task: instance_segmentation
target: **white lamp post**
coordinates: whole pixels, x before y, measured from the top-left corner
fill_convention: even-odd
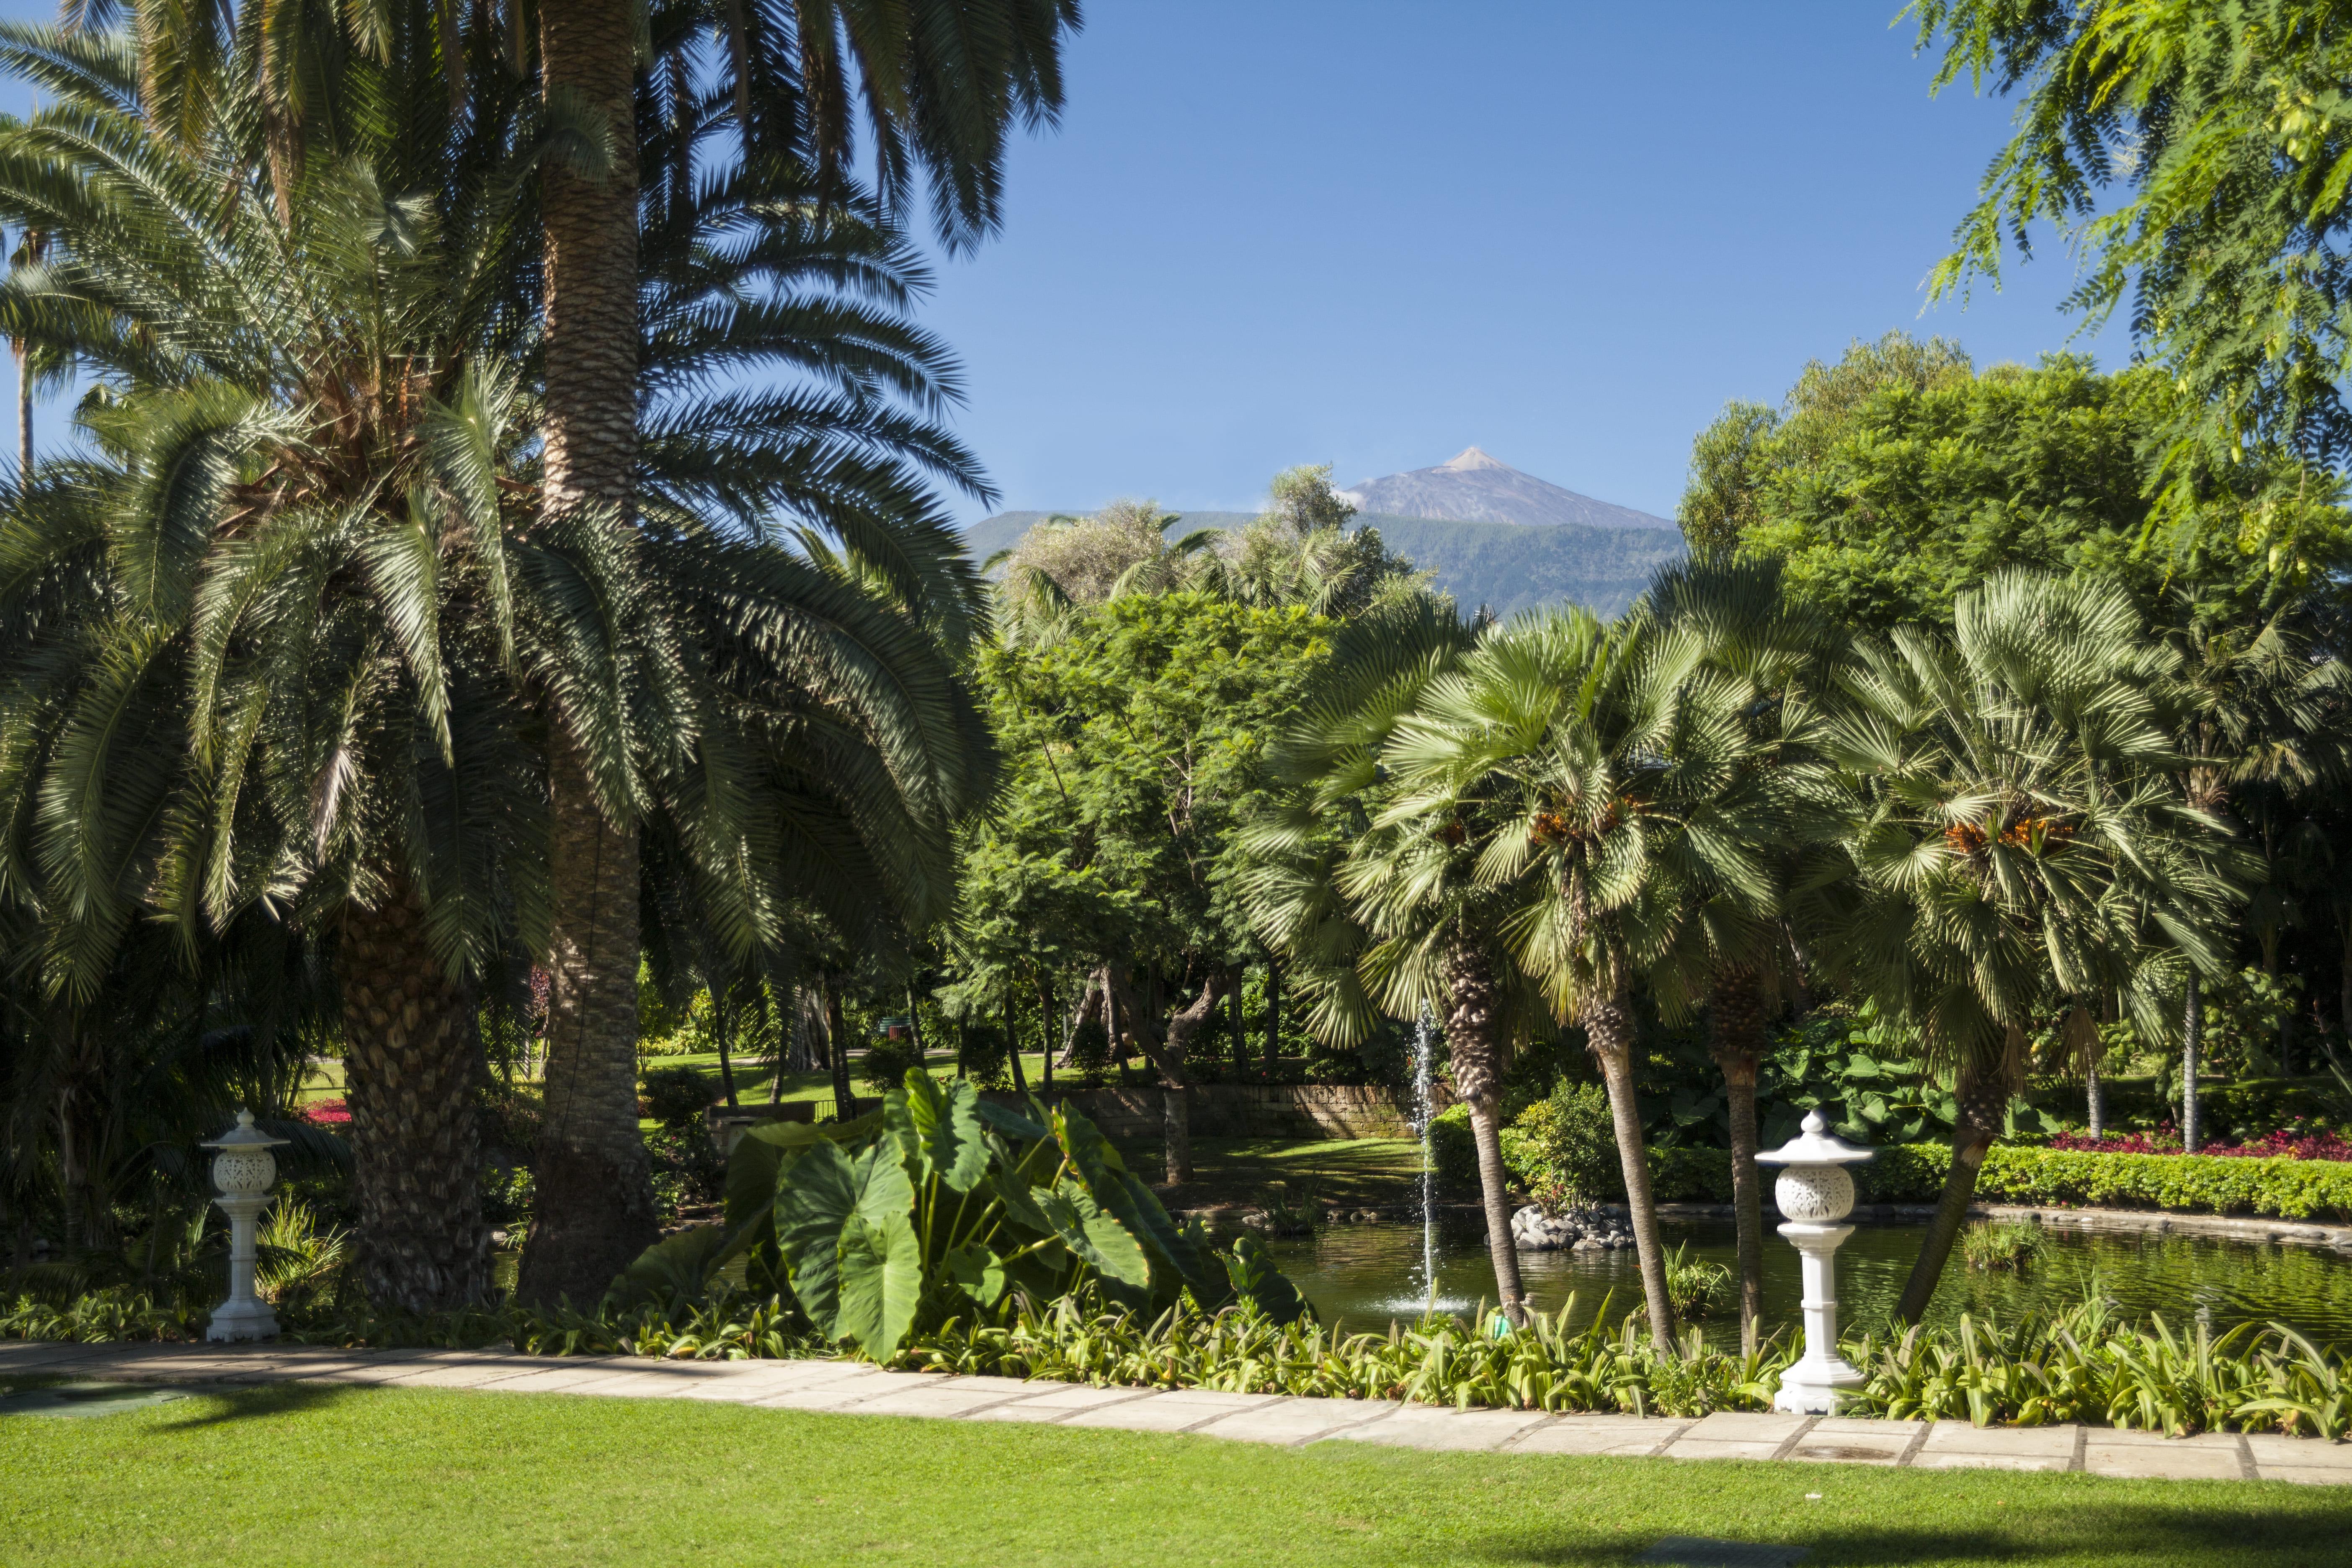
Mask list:
[[[1873,1159],[1873,1151],[1851,1145],[1829,1134],[1824,1118],[1815,1110],[1805,1116],[1801,1135],[1778,1150],[1758,1154],[1759,1163],[1785,1165],[1775,1184],[1775,1201],[1786,1222],[1777,1228],[1801,1251],[1804,1344],[1801,1357],[1783,1372],[1774,1406],[1780,1411],[1833,1415],[1841,1397],[1864,1385],[1865,1376],[1839,1356],[1833,1253],[1854,1228],[1843,1222],[1853,1208],[1854,1183],[1843,1166]]]
[[[274,1337],[279,1330],[271,1307],[256,1298],[257,1222],[277,1173],[271,1149],[286,1143],[256,1129],[250,1110],[239,1110],[236,1127],[201,1146],[220,1151],[212,1163],[212,1176],[220,1194],[215,1201],[231,1221],[229,1298],[212,1312],[205,1338],[215,1342]]]

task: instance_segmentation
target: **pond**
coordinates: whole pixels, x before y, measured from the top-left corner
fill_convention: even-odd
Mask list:
[[[2021,1274],[1970,1272],[1956,1254],[1927,1314],[1929,1322],[1948,1327],[1963,1311],[2008,1319],[2071,1305],[2096,1289],[2129,1316],[2158,1312],[2176,1324],[2204,1318],[2217,1332],[2243,1321],[2280,1321],[2319,1340],[2352,1342],[2352,1259],[2331,1249],[2185,1237],[2073,1233],[2052,1228],[2038,1259]],[[1328,1225],[1312,1237],[1269,1238],[1270,1251],[1327,1321],[1339,1317],[1363,1330],[1381,1330],[1391,1317],[1412,1318],[1427,1300],[1421,1226],[1406,1225]],[[1587,1323],[1613,1290],[1612,1318],[1637,1308],[1642,1291],[1634,1252],[1629,1248],[1612,1252],[1520,1252],[1521,1275],[1532,1304],[1549,1313],[1575,1296],[1571,1323]],[[1898,1298],[1926,1230],[1923,1225],[1863,1225],[1837,1253],[1842,1322],[1853,1330],[1883,1325]],[[1481,1232],[1442,1227],[1437,1250],[1438,1305],[1460,1312],[1496,1297],[1494,1275]],[[1765,1283],[1767,1328],[1794,1324],[1800,1298],[1799,1254],[1776,1234],[1767,1237]],[[1665,1224],[1666,1245],[1736,1271],[1735,1233],[1729,1222]],[[1727,1300],[1704,1325],[1711,1342],[1737,1343],[1737,1300]]]

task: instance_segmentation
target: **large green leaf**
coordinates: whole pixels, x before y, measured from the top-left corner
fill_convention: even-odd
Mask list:
[[[854,1215],[840,1234],[837,1258],[837,1311],[830,1337],[856,1343],[866,1354],[881,1360],[898,1349],[913,1323],[923,1286],[920,1246],[908,1215],[905,1212],[884,1213],[876,1223]]]
[[[695,1302],[707,1298],[710,1273],[727,1253],[728,1232],[720,1226],[703,1226],[678,1232],[648,1247],[614,1280],[607,1299],[624,1310],[644,1303]]]
[[[922,1179],[937,1178],[955,1193],[967,1193],[979,1184],[988,1169],[989,1152],[983,1142],[977,1089],[968,1080],[958,1079],[943,1087],[918,1069],[908,1069],[904,1093],[889,1096],[885,1117],[916,1156],[917,1168]]]
[[[1054,1136],[1049,1121],[1051,1116],[1033,1096],[1029,1103],[1036,1114],[1032,1117],[987,1100],[979,1100],[977,1113],[982,1121],[1001,1133],[1030,1142],[1045,1142]]]
[[[898,1157],[895,1142],[885,1137],[869,1144],[853,1157],[830,1141],[820,1141],[781,1169],[774,1215],[777,1241],[789,1271],[795,1297],[813,1321],[832,1340],[857,1337],[851,1325],[851,1251],[861,1247],[866,1257],[880,1245],[871,1238],[905,1233],[911,1244],[914,1188]],[[911,1267],[919,1274],[919,1247]]]
[[[1139,1290],[1150,1288],[1152,1269],[1141,1243],[1118,1218],[1104,1208],[1083,1183],[1066,1175],[1051,1192],[1039,1192],[1038,1204],[1066,1247],[1108,1281]]]
[[[1198,1291],[1219,1290],[1224,1282],[1211,1271],[1198,1243],[1174,1222],[1154,1194],[1133,1172],[1117,1172],[1113,1190],[1104,1197],[1105,1206],[1142,1240],[1154,1261],[1175,1277],[1166,1284],[1171,1296],[1177,1283],[1193,1287]]]
[[[772,1214],[779,1191],[779,1178],[782,1166],[819,1142],[828,1142],[816,1127],[805,1123],[771,1122],[754,1125],[742,1134],[729,1159],[725,1194],[725,1225],[733,1245],[740,1248]]]

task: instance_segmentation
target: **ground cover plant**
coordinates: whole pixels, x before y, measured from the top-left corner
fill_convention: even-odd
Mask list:
[[[0,1557],[15,1564],[212,1564],[239,1559],[352,1568],[379,1563],[879,1562],[1192,1568],[1255,1561],[1349,1568],[1631,1563],[1669,1533],[1808,1547],[1808,1568],[1896,1563],[1956,1568],[2023,1561],[2083,1568],[2190,1560],[2217,1568],[2298,1568],[2339,1555],[2343,1503],[2329,1489],[2248,1482],[2132,1482],[2081,1476],[1710,1462],[1701,1487],[1654,1460],[1409,1452],[1328,1443],[1294,1453],[1200,1437],[801,1414],[694,1402],[288,1386],[196,1394],[154,1409],[88,1420],[0,1419]],[[531,1476],[529,1507],[517,1503],[516,1474]],[[649,1463],[653,1455],[698,1455],[692,1464]]]

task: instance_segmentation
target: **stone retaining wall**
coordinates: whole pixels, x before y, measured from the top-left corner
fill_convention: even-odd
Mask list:
[[[1290,1085],[1204,1085],[1186,1089],[1191,1135],[1204,1138],[1409,1138],[1413,1136],[1411,1103],[1391,1089],[1376,1086]],[[1167,1091],[1154,1086],[1121,1086],[1066,1089],[1056,1084],[1053,1102],[1069,1104],[1116,1139],[1148,1139],[1160,1135]],[[1015,1109],[1023,1103],[1021,1095],[993,1090],[983,1097]],[[1453,1095],[1440,1084],[1433,1089],[1433,1109],[1442,1110],[1453,1102]]]

